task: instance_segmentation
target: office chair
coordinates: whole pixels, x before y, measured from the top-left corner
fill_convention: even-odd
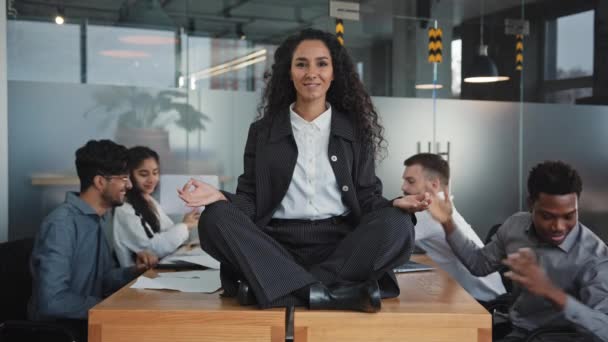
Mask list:
[[[492,239],[492,238],[496,233],[502,224],[494,224],[490,229],[487,234],[485,239],[484,244],[488,244]]]
[[[513,286],[512,281],[508,278],[504,276],[504,273],[508,271],[508,269],[506,266],[502,266],[498,271],[502,281],[503,285],[505,288],[507,292],[507,294],[512,292]],[[494,224],[490,229],[487,234],[485,239],[484,244],[489,244],[492,240],[493,237],[501,226],[503,225],[501,224]]]
[[[563,341],[565,337],[570,341],[585,342],[589,342],[594,341],[594,338],[590,335],[578,332],[572,327],[551,327],[549,328],[539,328],[533,331],[526,337],[525,342],[540,342],[553,341],[557,339],[559,341]]]
[[[505,277],[504,274],[508,270],[506,266],[501,268],[498,272],[506,292],[493,300],[485,303],[484,307],[491,313],[493,330],[492,333],[494,341],[507,335],[511,330],[511,323],[509,319],[509,310],[515,298],[512,293],[512,284],[511,280]],[[501,226],[501,224],[496,224],[491,227],[486,236],[484,243],[488,244]]]
[[[27,306],[32,290],[32,281],[29,269],[29,260],[33,247],[33,239],[24,239],[0,243],[0,286],[0,341],[7,342],[20,342],[24,341],[33,342],[41,341],[50,342],[73,342],[77,340],[72,333],[65,328],[48,323],[35,322],[27,320]]]

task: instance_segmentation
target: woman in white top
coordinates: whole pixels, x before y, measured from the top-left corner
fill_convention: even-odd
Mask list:
[[[133,187],[127,191],[125,204],[115,208],[113,222],[113,233],[115,250],[120,264],[124,267],[134,264],[134,255],[141,250],[148,250],[155,254],[159,259],[172,253],[181,245],[187,241],[191,230],[197,226],[200,214],[195,210],[185,215],[181,223],[175,224],[163,210],[159,204],[152,196],[159,182],[160,173],[159,168],[159,158],[156,152],[146,147],[139,146],[129,149],[128,160],[128,166]]]

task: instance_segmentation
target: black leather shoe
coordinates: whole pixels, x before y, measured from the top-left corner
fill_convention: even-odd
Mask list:
[[[362,283],[338,286],[329,288],[320,283],[314,284],[310,287],[309,298],[309,303],[310,309],[323,309],[346,310],[352,310],[372,313],[381,310],[381,299],[379,287],[376,280],[369,280]]]
[[[248,283],[244,281],[240,281],[237,294],[237,299],[240,305],[244,306],[253,305],[257,304],[257,301],[253,292]]]

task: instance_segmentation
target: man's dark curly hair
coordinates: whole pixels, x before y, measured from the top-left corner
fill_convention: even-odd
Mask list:
[[[77,150],[75,154],[76,158],[75,163],[78,176],[80,180],[80,191],[84,193],[93,183],[94,177],[98,175],[107,176],[122,175],[127,174],[127,148],[121,145],[117,144],[110,140],[90,140],[82,147]]]
[[[562,195],[574,193],[579,197],[582,191],[582,181],[577,171],[568,164],[561,161],[544,161],[531,169],[528,179],[528,191],[530,203],[536,201],[541,193],[552,195]]]
[[[365,89],[356,71],[353,63],[345,48],[341,45],[334,34],[314,29],[305,29],[296,34],[289,37],[279,46],[275,52],[271,75],[263,95],[262,101],[258,109],[259,118],[267,118],[272,119],[281,115],[286,115],[288,106],[296,100],[296,91],[290,76],[291,65],[294,51],[303,40],[318,40],[323,42],[329,50],[331,56],[333,69],[333,80],[326,95],[326,101],[330,103],[332,108],[349,116],[355,126],[358,135],[366,147],[371,149],[372,153],[380,159],[384,155],[386,142],[383,137],[383,128],[379,122],[377,113],[368,94]]]

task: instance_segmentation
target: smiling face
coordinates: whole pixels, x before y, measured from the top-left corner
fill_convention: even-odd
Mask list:
[[[532,218],[535,230],[541,240],[553,245],[560,245],[578,222],[578,198],[576,193],[572,193],[563,195],[553,195],[544,193],[540,193],[538,198],[531,204]]]
[[[330,86],[333,79],[333,66],[330,52],[326,45],[320,40],[303,40],[296,48],[293,54],[290,73],[292,81],[296,90],[296,102],[325,102],[326,94]]]
[[[117,206],[120,206],[124,203],[127,190],[131,189],[132,185],[129,178],[128,174],[120,174],[122,175],[100,176],[97,177],[102,177],[104,181],[103,186],[101,193],[101,197],[103,201],[105,206],[109,208]]]
[[[154,191],[158,184],[160,175],[159,172],[159,165],[155,158],[147,158],[140,163],[137,167],[132,170],[131,175],[132,180],[134,185],[142,194],[147,195],[151,195]]]

